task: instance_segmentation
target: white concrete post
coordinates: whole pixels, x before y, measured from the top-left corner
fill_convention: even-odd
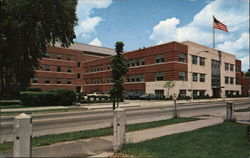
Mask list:
[[[21,114],[15,117],[14,122],[14,147],[13,156],[16,157],[31,157],[31,153],[32,149],[31,144],[32,146],[32,118],[28,115],[24,113]]]
[[[114,134],[113,139],[113,147],[114,151],[118,151],[122,149],[122,147],[125,142],[126,138],[125,133],[126,117],[125,110],[120,108],[116,108],[114,111],[114,119],[113,130]]]
[[[233,103],[231,102],[227,102],[227,107],[226,105],[227,111],[226,121],[227,120],[232,120],[233,118]]]

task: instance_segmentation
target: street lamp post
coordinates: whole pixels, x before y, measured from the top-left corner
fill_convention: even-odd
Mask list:
[[[191,57],[191,101],[193,101],[193,61],[192,56],[190,53]],[[201,53],[204,52],[208,53],[210,51],[205,50],[207,51],[200,51],[193,56],[196,56]]]

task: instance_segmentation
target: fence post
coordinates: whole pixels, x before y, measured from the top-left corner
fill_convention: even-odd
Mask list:
[[[116,108],[114,111],[114,119],[113,130],[114,134],[113,139],[113,147],[114,151],[118,151],[122,149],[123,144],[124,144],[126,139],[125,134],[126,117],[125,110],[120,108]]]
[[[227,111],[226,120],[233,120],[233,105],[234,107],[233,102],[227,102],[227,107],[226,105]]]
[[[24,113],[22,113],[14,118],[14,145],[13,156],[16,157],[31,157],[32,149],[32,128],[32,118],[28,115]]]

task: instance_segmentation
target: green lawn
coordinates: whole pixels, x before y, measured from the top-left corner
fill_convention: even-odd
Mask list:
[[[248,158],[250,154],[250,143],[247,139],[247,125],[240,124],[232,122],[229,122],[217,125],[200,129],[190,132],[181,133],[154,139],[147,141],[134,144],[126,144],[122,152],[126,154],[133,155],[141,157],[153,157],[176,158]]]
[[[59,142],[71,141],[93,137],[98,137],[103,136],[112,135],[113,133],[112,127],[106,127],[108,128],[103,128],[99,129],[82,131],[78,132],[65,133],[61,134],[47,135],[36,137],[32,139],[32,141],[33,147],[40,146],[48,145]],[[136,124],[126,125],[126,131],[128,132],[150,128],[172,124],[184,122],[199,120],[200,119],[194,118],[176,118],[178,119],[173,119],[157,121],[144,123],[140,123]],[[13,146],[13,142],[10,142],[6,143],[0,144],[0,151],[6,150],[10,150]]]
[[[235,110],[235,112],[249,112],[250,111],[250,107],[247,108]]]

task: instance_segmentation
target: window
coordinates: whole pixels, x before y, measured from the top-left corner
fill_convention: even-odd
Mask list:
[[[186,90],[181,90],[183,89],[179,90],[179,96],[181,97],[185,97],[186,95]]]
[[[127,75],[126,80],[127,78],[127,82],[130,82],[130,75]]]
[[[201,57],[200,58],[200,64],[201,66],[205,66],[205,58]]]
[[[50,84],[50,78],[45,78],[44,82],[48,84],[49,82]]]
[[[56,80],[56,84],[61,84],[61,78],[57,78]]]
[[[186,80],[186,72],[179,72],[179,80]]]
[[[49,65],[45,65],[44,67],[45,71],[50,71],[50,66]]]
[[[194,81],[196,82],[198,79],[198,74],[197,73],[194,73],[192,74],[193,80]]]
[[[140,82],[140,75],[138,74],[136,74],[135,77],[136,82]]]
[[[81,76],[79,72],[77,75],[78,80],[79,79],[80,79]]]
[[[232,77],[230,77],[230,84],[234,84],[234,78]]]
[[[72,68],[71,67],[67,67],[67,72],[72,72]],[[87,70],[87,72],[88,72],[88,71]]]
[[[200,74],[200,82],[205,82],[205,74]]]
[[[135,75],[133,73],[131,76],[131,82],[135,82]]]
[[[143,57],[142,59],[141,57],[140,62],[141,65],[145,65],[145,61]]]
[[[229,82],[229,77],[225,77],[225,84],[228,84]]]
[[[61,72],[61,66],[57,66],[57,72]]]
[[[163,96],[164,94],[164,90],[155,90],[155,94],[158,95],[159,95]]]
[[[182,53],[179,53],[179,61],[182,62],[186,62],[186,54]]]
[[[135,67],[135,59],[133,59],[130,61],[131,63],[132,68],[134,65]]]
[[[67,84],[71,84],[72,83],[72,79],[67,79]]]
[[[77,67],[80,67],[80,62],[77,62]]]
[[[139,66],[140,64],[139,59],[136,59],[136,66]]]
[[[70,55],[68,55],[67,58],[68,61],[71,61],[72,60],[72,56]]]
[[[193,55],[192,56],[192,64],[197,64],[198,60],[198,57]]]
[[[51,53],[47,52],[44,54],[44,58],[50,58],[50,54]]]
[[[240,79],[238,78],[236,78],[236,84],[241,84],[240,81]]]
[[[164,55],[162,54],[160,55],[156,55],[155,60],[156,63],[160,63],[164,62]]]
[[[32,79],[32,83],[38,83],[38,81],[37,77],[35,77]]]
[[[229,70],[229,64],[227,63],[225,63],[225,70]]]
[[[60,59],[58,60],[62,59],[62,55],[61,54],[58,54],[56,55],[57,59]]]
[[[199,96],[205,96],[205,91],[207,90],[200,90],[199,92]]]
[[[106,64],[106,69],[109,70],[110,70],[111,66],[110,64]]]
[[[230,64],[230,71],[234,71],[234,64]]]
[[[164,73],[162,72],[157,72],[155,75],[155,80],[158,81],[163,81],[164,79]]]
[[[140,81],[143,82],[144,82],[144,74],[141,74],[140,77]]]

